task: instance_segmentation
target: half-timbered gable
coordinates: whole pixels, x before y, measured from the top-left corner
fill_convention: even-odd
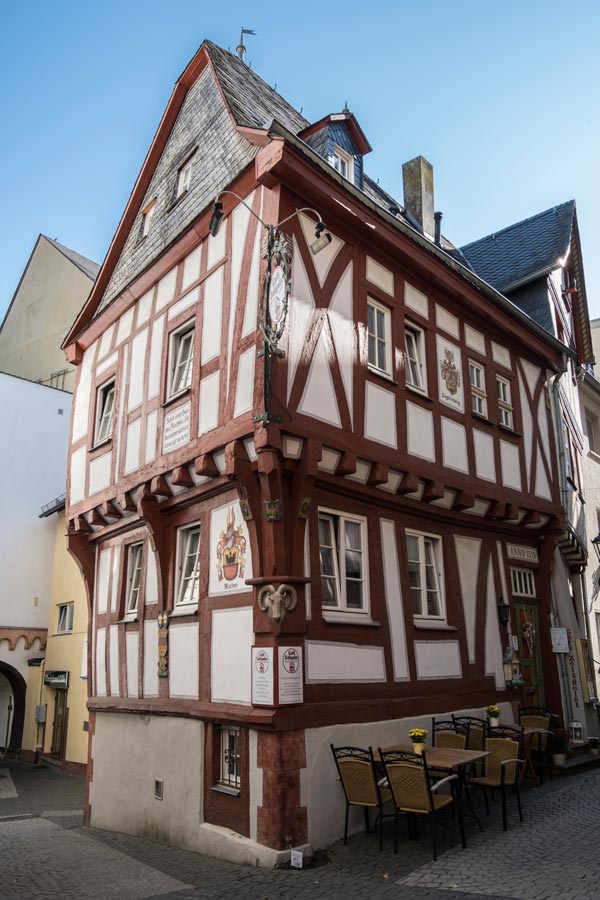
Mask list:
[[[78,368],[69,469],[69,540],[90,592],[91,752],[89,815],[94,824],[135,832],[148,827],[165,840],[251,861],[279,862],[292,845],[324,845],[338,835],[330,813],[339,803],[328,743],[389,743],[422,716],[513,700],[513,681],[504,667],[517,588],[534,593],[546,622],[550,614],[549,567],[561,518],[547,376],[560,370],[562,345],[471,270],[433,229],[433,197],[404,209],[362,172],[362,157],[371,149],[354,116],[346,110],[310,125],[238,59],[205,43],[178,82],[86,308],[65,343]],[[184,746],[182,773],[172,767],[172,746]],[[424,159],[411,166],[434,184]],[[275,251],[282,293],[275,296]],[[131,802],[119,802],[126,784]],[[551,654],[546,629],[542,652]]]

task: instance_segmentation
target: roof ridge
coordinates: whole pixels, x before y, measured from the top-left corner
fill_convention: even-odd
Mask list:
[[[467,244],[462,245],[460,249],[464,252],[475,245],[481,245],[485,240],[495,239],[497,236],[502,235],[518,227],[525,225],[553,212],[564,209],[570,205],[575,208],[575,199],[570,200],[553,206],[545,210],[528,217],[503,228],[492,232]]]
[[[68,247],[42,233],[41,236],[59,251],[64,256],[85,274],[93,281],[98,273],[101,265],[87,257]],[[85,266],[86,262],[91,267],[91,271]],[[95,275],[91,275],[93,270],[96,270]]]

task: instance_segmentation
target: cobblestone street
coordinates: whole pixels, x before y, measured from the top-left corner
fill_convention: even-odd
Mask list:
[[[130,836],[101,831],[82,825],[83,779],[63,775],[52,768],[38,768],[12,763],[0,763],[0,897],[4,900],[185,900],[211,900],[234,897],[240,900],[285,900],[289,898],[397,898],[401,900],[446,900],[450,895],[467,900],[583,900],[599,897],[600,873],[600,769],[554,781],[539,789],[525,788],[523,801],[525,821],[521,825],[509,797],[509,832],[503,834],[497,798],[480,834],[470,822],[467,828],[468,850],[462,851],[456,834],[454,846],[448,847],[447,829],[439,828],[440,854],[437,863],[432,863],[429,829],[423,824],[418,842],[409,841],[403,825],[398,856],[393,855],[391,826],[386,824],[384,851],[379,853],[376,835],[357,835],[319,855],[307,870],[260,870],[230,864]]]

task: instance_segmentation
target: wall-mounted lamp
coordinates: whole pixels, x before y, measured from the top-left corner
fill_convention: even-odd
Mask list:
[[[223,217],[223,206],[221,202],[217,200],[215,200],[209,227],[210,232],[213,237],[216,237],[219,227],[220,222]]]
[[[309,246],[314,256],[315,255],[328,246],[332,241],[332,237],[329,232],[325,232],[325,224],[321,221],[317,223],[315,231],[315,241]]]
[[[506,626],[510,619],[510,607],[509,602],[505,601],[503,597],[499,597],[497,601],[497,605],[498,615],[499,621],[502,626]]]
[[[594,548],[597,558],[600,563],[600,532],[596,537],[591,540],[591,543]]]

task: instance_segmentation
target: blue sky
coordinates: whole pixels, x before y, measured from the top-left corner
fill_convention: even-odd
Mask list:
[[[374,149],[366,161],[366,171],[402,200],[402,163],[421,153],[434,165],[436,205],[444,214],[443,231],[454,243],[463,244],[575,197],[582,239],[590,315],[600,317],[600,52],[600,2],[584,0],[569,4],[552,0],[505,0],[501,3],[425,0],[284,4],[257,2],[179,0],[176,5],[157,0],[105,0],[87,3],[58,0],[53,4],[34,0],[5,6],[0,37],[0,106],[2,113],[0,176],[3,215],[0,219],[0,317],[4,313],[40,231],[101,263],[176,79],[205,37],[234,51],[242,24],[258,33],[247,38],[247,62],[311,121],[350,105]]]

